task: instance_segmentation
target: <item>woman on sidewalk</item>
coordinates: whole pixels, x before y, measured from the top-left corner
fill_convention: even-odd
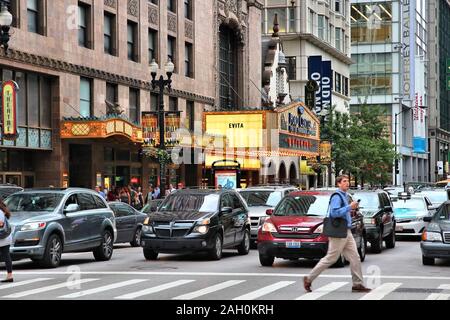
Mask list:
[[[0,239],[0,252],[1,256],[4,260],[7,272],[7,279],[0,281],[3,283],[8,283],[13,282],[12,266],[12,262],[10,254],[10,245],[12,244],[12,240],[13,230],[12,230],[10,235],[4,239]],[[0,228],[4,226],[6,219],[10,219],[11,215],[10,212],[4,203],[0,199]]]

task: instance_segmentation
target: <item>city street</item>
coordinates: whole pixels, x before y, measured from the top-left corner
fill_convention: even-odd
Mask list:
[[[127,246],[116,246],[112,260],[105,262],[95,262],[91,253],[64,254],[60,268],[54,269],[41,269],[28,260],[14,262],[15,283],[0,285],[0,298],[4,300],[12,299],[51,300],[85,299],[90,300],[124,300],[135,299],[152,300],[193,299],[216,300],[320,300],[324,299],[345,300],[403,300],[450,299],[450,262],[438,260],[435,266],[427,267],[422,265],[419,240],[397,241],[397,248],[390,250],[385,249],[382,254],[368,254],[363,265],[363,269],[368,287],[377,288],[367,295],[351,293],[351,282],[349,266],[342,269],[328,269],[313,285],[313,292],[305,295],[301,277],[309,272],[314,264],[308,261],[289,261],[277,259],[273,267],[262,267],[259,262],[257,250],[252,250],[248,256],[239,256],[235,250],[225,250],[222,261],[209,261],[203,256],[161,254],[158,261],[145,261],[141,248],[131,248]]]

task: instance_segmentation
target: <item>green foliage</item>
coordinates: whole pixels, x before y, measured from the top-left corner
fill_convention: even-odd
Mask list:
[[[328,119],[322,129],[322,140],[328,140],[332,142],[332,159],[335,163],[336,169],[336,173],[342,171],[353,176],[357,177],[358,181],[365,182],[375,185],[389,183],[391,179],[392,168],[394,160],[399,157],[395,152],[395,145],[390,143],[387,129],[388,125],[385,119],[386,115],[380,108],[371,106],[372,107],[363,106],[358,113],[349,114],[338,112],[333,109]]]
[[[159,164],[169,164],[171,161],[171,154],[165,150],[157,148],[149,147],[147,147],[142,149],[145,156],[158,159]]]

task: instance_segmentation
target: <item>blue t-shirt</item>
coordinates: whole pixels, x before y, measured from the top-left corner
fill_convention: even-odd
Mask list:
[[[352,219],[350,214],[351,210],[351,206],[347,204],[348,194],[340,190],[339,189],[336,193],[340,194],[338,195],[333,195],[330,202],[330,217],[333,218],[342,218],[346,219],[348,228],[351,229],[352,225]],[[344,207],[343,204],[343,199],[344,201]]]

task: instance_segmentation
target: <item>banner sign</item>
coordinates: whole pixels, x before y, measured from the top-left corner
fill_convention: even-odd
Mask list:
[[[158,112],[142,112],[142,124],[144,147],[159,147],[160,137],[158,116]],[[174,147],[180,144],[180,139],[182,138],[176,136],[177,129],[180,129],[181,120],[180,115],[176,114],[165,114],[165,146],[169,148]]]
[[[332,90],[333,78],[331,66],[331,61],[322,61],[322,56],[310,56],[308,59],[308,79],[315,81],[318,85],[318,89],[315,94],[316,100],[314,111],[316,115],[324,116],[327,115],[331,108],[332,104]]]
[[[16,140],[18,136],[17,131],[17,93],[19,88],[17,84],[13,81],[8,81],[3,84],[1,93],[2,99],[2,133],[3,139],[10,140]]]
[[[328,141],[322,141],[320,144],[320,160],[322,164],[330,164],[332,159],[331,158],[331,143]]]

